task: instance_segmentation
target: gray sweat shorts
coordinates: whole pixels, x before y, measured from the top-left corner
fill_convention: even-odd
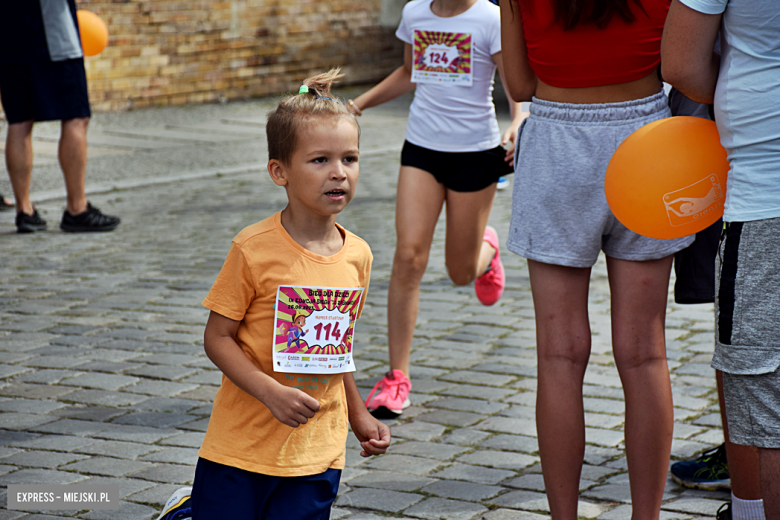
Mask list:
[[[641,236],[629,230],[614,217],[606,201],[604,181],[607,166],[614,152],[626,137],[639,128],[651,122],[670,116],[666,95],[661,92],[647,98],[627,102],[603,104],[566,104],[534,99],[530,107],[530,114],[521,127],[515,152],[515,176],[512,214],[507,246],[513,252],[532,260],[557,265],[586,268],[594,265],[601,250],[611,257],[624,260],[639,261],[663,258],[685,248],[693,242],[694,236],[668,240],[660,240]]]
[[[780,448],[780,348],[780,270],[777,265],[780,258],[780,218],[728,223],[717,259],[716,326],[716,345],[712,367],[723,372],[725,406],[731,443],[767,448]]]

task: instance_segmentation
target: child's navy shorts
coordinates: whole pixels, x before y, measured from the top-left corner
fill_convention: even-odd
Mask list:
[[[276,477],[251,472],[199,458],[196,469],[191,501],[193,520],[291,520],[329,520],[330,510],[338,492],[341,470],[331,469],[316,475],[296,477]]]

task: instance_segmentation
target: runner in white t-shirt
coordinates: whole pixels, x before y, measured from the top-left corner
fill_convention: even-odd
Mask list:
[[[388,295],[388,332],[390,371],[375,386],[366,404],[377,415],[399,415],[409,404],[409,358],[418,309],[420,283],[426,267],[435,226],[446,200],[447,234],[445,256],[450,277],[457,286],[474,282],[477,296],[484,305],[493,305],[501,296],[505,284],[496,231],[487,224],[499,177],[512,173],[512,151],[507,152],[501,145],[514,144],[519,125],[527,114],[521,112],[519,103],[510,103],[513,120],[508,131],[500,135],[492,100],[493,80],[497,68],[502,75],[499,8],[487,0],[413,0],[404,7],[402,20],[396,34],[405,44],[404,64],[376,86],[349,103],[358,116],[364,110],[386,102],[417,88],[408,119],[406,138],[402,152],[396,207],[397,244]]]

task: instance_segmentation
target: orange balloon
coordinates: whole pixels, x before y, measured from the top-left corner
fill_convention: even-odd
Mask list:
[[[88,10],[80,9],[77,13],[83,51],[86,56],[94,56],[99,54],[107,46],[109,36],[108,29],[104,21],[94,13]]]
[[[712,121],[694,117],[673,117],[653,122],[637,130],[627,137],[614,153],[607,168],[605,180],[605,192],[608,203],[615,217],[630,230],[645,236],[658,239],[678,238],[694,234],[713,224],[723,215],[727,176],[729,168],[725,149],[721,146],[716,124]]]

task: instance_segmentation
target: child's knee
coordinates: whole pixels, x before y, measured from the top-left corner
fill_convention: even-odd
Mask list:
[[[465,264],[461,261],[455,262],[448,259],[445,263],[448,271],[449,277],[455,285],[462,286],[468,285],[476,279],[477,275],[476,271],[477,267],[475,263],[471,262]]]
[[[428,251],[420,251],[413,248],[398,249],[395,254],[393,270],[403,276],[411,278],[421,278],[425,271],[428,261]]]

